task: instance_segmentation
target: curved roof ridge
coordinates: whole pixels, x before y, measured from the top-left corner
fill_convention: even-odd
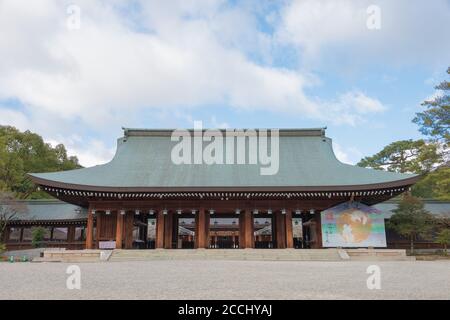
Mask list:
[[[277,130],[280,136],[325,136],[325,131],[328,127],[312,128],[283,128],[281,129],[275,128],[210,128],[194,129],[190,128],[166,129],[133,128],[128,128],[122,127],[125,137],[134,136],[171,136],[172,133],[176,131],[199,132],[206,133],[204,132],[218,131],[225,135],[228,132],[234,132],[238,133],[254,131],[257,132],[264,130],[266,131]]]

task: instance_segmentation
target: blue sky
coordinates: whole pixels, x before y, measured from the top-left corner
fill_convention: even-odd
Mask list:
[[[121,135],[121,127],[177,128],[192,127],[195,120],[202,120],[205,127],[265,128],[328,127],[327,135],[333,139],[336,154],[343,162],[356,163],[361,157],[378,152],[382,147],[396,140],[421,138],[417,126],[410,121],[422,108],[420,102],[436,93],[433,87],[446,77],[445,71],[450,62],[450,42],[444,38],[449,34],[450,1],[361,1],[357,0],[237,1],[100,1],[7,0],[0,3],[0,124],[35,131],[52,143],[64,143],[72,154],[78,155],[82,164],[88,166],[108,161],[114,153],[116,138]],[[369,29],[366,22],[379,22],[379,29]],[[367,11],[371,5],[375,5],[380,15]]]

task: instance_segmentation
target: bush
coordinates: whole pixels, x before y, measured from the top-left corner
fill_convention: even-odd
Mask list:
[[[1,254],[6,251],[6,245],[2,243],[0,243],[0,254]]]
[[[443,229],[438,233],[436,241],[441,244],[443,245],[444,249],[443,251],[444,255],[447,255],[447,248],[450,244],[450,229]]]
[[[35,248],[39,248],[43,246],[44,239],[45,237],[46,229],[42,227],[37,227],[32,230],[32,246]]]

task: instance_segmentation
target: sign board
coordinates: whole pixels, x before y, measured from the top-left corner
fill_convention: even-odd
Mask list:
[[[100,241],[99,244],[99,249],[115,249],[116,247],[116,241]]]
[[[326,210],[321,213],[322,243],[323,247],[386,247],[386,239],[384,218],[384,214],[372,207],[356,202],[347,202]]]

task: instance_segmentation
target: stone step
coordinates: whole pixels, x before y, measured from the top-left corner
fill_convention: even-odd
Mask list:
[[[361,248],[357,249],[348,249],[346,250],[351,260],[356,261],[414,261],[416,257],[411,257],[406,255],[406,250],[400,249],[368,249]]]
[[[278,260],[301,261],[340,261],[342,259],[336,249],[308,250],[282,249],[202,249],[198,250],[194,249],[174,249],[162,250],[159,249],[155,250],[114,250],[109,261],[168,260],[187,260],[191,259],[218,260]]]
[[[44,258],[35,258],[34,262],[83,262],[106,261],[130,261],[163,260],[246,260],[282,261],[344,261],[348,260],[367,261],[411,261],[415,258],[407,256],[405,250],[379,249],[271,249],[167,249],[157,249],[155,250],[44,250]]]

